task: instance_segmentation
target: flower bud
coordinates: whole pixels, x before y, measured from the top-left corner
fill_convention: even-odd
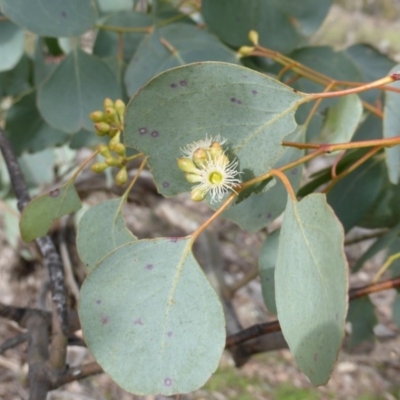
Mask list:
[[[109,98],[105,98],[103,104],[104,109],[105,109],[109,107],[113,108],[114,106],[114,102]]]
[[[203,148],[199,148],[193,152],[193,162],[200,168],[204,166],[208,160],[208,156],[207,151]]]
[[[195,173],[198,171],[195,165],[191,159],[187,158],[178,158],[177,160],[178,166],[182,171],[186,172],[190,172]]]
[[[104,113],[101,111],[95,111],[91,113],[90,113],[89,117],[92,122],[100,122],[104,120]]]
[[[110,144],[110,149],[116,153],[122,156],[125,156],[126,152],[126,148],[125,145],[119,142],[117,143]]]
[[[109,166],[121,167],[122,165],[123,158],[119,156],[117,157],[108,157],[105,159],[105,163]]]
[[[96,130],[98,135],[100,136],[104,136],[106,134],[110,131],[110,125],[105,122],[97,122],[99,123],[95,123],[94,126]]]
[[[108,121],[114,122],[118,122],[117,112],[116,111],[114,107],[107,107],[105,110],[105,114]]]
[[[238,51],[240,55],[245,56],[249,56],[253,52],[255,48],[254,47],[246,46],[241,46]]]
[[[115,109],[120,118],[121,121],[123,121],[123,119],[125,111],[125,104],[121,99],[117,99],[115,102]]]
[[[112,128],[108,133],[109,137],[111,138],[115,138],[115,137],[120,131],[120,129],[116,128]]]
[[[199,202],[203,200],[206,196],[206,191],[201,190],[197,188],[193,188],[191,192],[191,199],[194,201]]]
[[[93,172],[100,173],[102,172],[109,167],[108,166],[106,163],[100,162],[95,162],[91,167],[91,169]]]
[[[123,167],[117,174],[115,178],[117,185],[122,185],[126,183],[128,179],[128,176],[126,167]]]
[[[249,40],[256,46],[258,45],[259,41],[259,34],[255,30],[251,30],[249,33]]]
[[[193,183],[200,182],[201,180],[201,176],[195,173],[185,173],[185,177],[188,182]]]
[[[98,147],[99,151],[100,154],[104,157],[111,157],[110,149],[105,145],[103,144]]]

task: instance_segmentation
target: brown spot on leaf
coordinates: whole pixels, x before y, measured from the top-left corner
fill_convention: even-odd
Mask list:
[[[60,193],[60,189],[56,188],[58,189],[55,189],[49,192],[49,196],[54,198],[58,197]]]

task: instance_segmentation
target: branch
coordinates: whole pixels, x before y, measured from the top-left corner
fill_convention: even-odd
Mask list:
[[[281,328],[278,321],[273,321],[273,322],[258,324],[254,325],[235,334],[227,337],[226,346],[228,348],[261,336],[273,333],[274,332],[279,332]],[[359,288],[354,288],[349,291],[349,300],[351,301],[370,294],[388,289],[400,287],[400,277],[396,277],[379,283],[370,284]]]
[[[17,346],[22,343],[23,343],[29,339],[29,334],[25,332],[24,332],[5,340],[1,345],[0,343],[0,354],[2,354],[6,351]]]
[[[28,355],[35,356],[34,359],[28,358],[30,370],[29,374],[30,382],[32,388],[30,398],[35,399],[45,398],[46,393],[54,380],[54,375],[65,373],[65,365],[68,329],[68,315],[63,265],[60,257],[50,237],[46,236],[35,240],[42,254],[50,277],[53,306],[52,338],[50,352],[46,351],[50,338],[44,334],[44,325],[47,333],[47,325],[38,323],[38,319],[36,313],[33,319],[28,319],[27,326],[30,337]],[[0,126],[0,148],[9,173],[12,186],[18,201],[18,207],[21,212],[30,200],[28,189],[21,169],[4,130]],[[48,361],[52,368],[49,373],[47,366]],[[38,350],[37,346],[45,346]]]

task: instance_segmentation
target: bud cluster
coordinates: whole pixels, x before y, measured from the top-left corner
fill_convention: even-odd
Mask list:
[[[215,139],[209,138],[190,144],[186,148],[182,150],[185,156],[177,159],[178,167],[185,173],[185,177],[188,182],[196,184],[192,189],[191,194],[191,199],[195,201],[200,201],[204,200],[208,192],[210,192],[213,200],[221,200],[224,194],[241,181],[235,177],[239,174],[236,169],[238,163],[234,160],[231,164],[221,145],[226,141],[218,136]]]
[[[99,173],[103,172],[109,167],[118,167],[120,169],[115,178],[117,185],[124,185],[127,181],[128,177],[126,165],[128,160],[126,154],[126,147],[121,141],[121,132],[123,129],[124,123],[125,103],[119,99],[114,102],[107,97],[104,101],[104,111],[95,111],[91,113],[89,117],[93,122],[98,136],[104,136],[108,135],[110,139],[107,145],[103,144],[98,147],[99,152],[104,158],[104,162],[97,162],[92,165],[91,168],[94,172]]]

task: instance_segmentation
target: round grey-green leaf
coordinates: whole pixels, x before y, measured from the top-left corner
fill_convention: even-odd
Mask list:
[[[40,87],[38,93],[38,107],[45,120],[52,126],[69,133],[75,133],[82,128],[93,131],[93,122],[88,118],[91,112],[102,108],[104,98],[108,97],[114,99],[121,97],[120,88],[114,75],[107,65],[97,58],[84,52],[79,49],[75,49],[61,62],[46,81]]]
[[[50,1],[42,0],[0,0],[2,12],[11,20],[22,27],[35,33],[41,36],[54,37],[76,36],[84,33],[95,26],[96,16],[95,4],[93,0],[54,0]]]
[[[171,196],[190,190],[190,186],[177,166],[176,159],[182,156],[181,148],[196,141],[205,139],[207,134],[213,137],[220,135],[227,139],[226,147],[230,156],[238,159],[240,171],[247,169],[256,176],[270,170],[280,156],[282,139],[296,129],[294,112],[305,95],[296,92],[278,81],[252,70],[232,64],[216,62],[202,62],[172,69],[161,74],[152,80],[135,95],[128,104],[125,121],[124,139],[127,146],[135,148],[149,156],[148,162],[151,169],[159,192],[166,196]]]
[[[109,376],[125,390],[139,395],[158,394],[170,395],[190,392],[202,386],[216,369],[225,345],[225,323],[222,307],[217,295],[205,276],[188,247],[189,239],[162,238],[153,240],[142,240],[127,244],[117,249],[102,261],[89,275],[82,286],[79,308],[80,319],[86,343],[91,353]]]
[[[13,68],[18,62],[22,56],[24,51],[24,33],[21,28],[16,25],[12,22],[7,20],[0,20],[0,55],[1,53],[0,62],[0,72],[9,70]]]
[[[79,255],[86,268],[90,271],[95,268],[98,262],[113,251],[124,244],[137,240],[137,239],[129,230],[126,226],[122,213],[123,199],[119,198],[104,201],[92,207],[84,214],[79,223],[76,242]]]

